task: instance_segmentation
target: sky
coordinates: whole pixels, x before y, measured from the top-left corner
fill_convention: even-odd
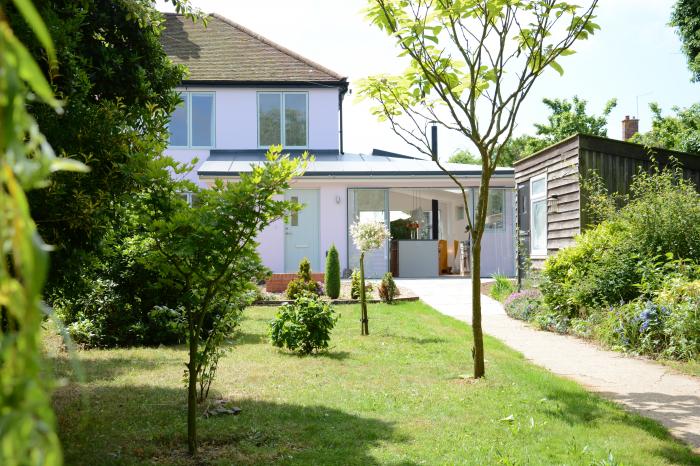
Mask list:
[[[651,128],[650,102],[657,102],[667,114],[673,106],[685,107],[700,100],[700,83],[692,83],[678,36],[668,24],[674,0],[601,0],[596,19],[601,28],[590,40],[578,42],[574,47],[577,53],[559,60],[565,71],[563,77],[551,69],[539,79],[519,112],[515,134],[534,133],[533,123],[545,122],[548,114],[542,98],[570,98],[575,95],[588,101],[589,112],[600,113],[609,98],[618,98],[618,105],[608,118],[608,137],[621,138],[621,122],[627,115],[640,117],[640,132]],[[351,91],[358,80],[376,74],[401,72],[406,64],[397,58],[398,50],[391,39],[368,23],[362,12],[366,0],[266,0],[255,2],[239,0],[192,0],[193,5],[208,13],[216,12],[322,65],[348,77]],[[353,92],[344,101],[344,144],[346,153],[369,153],[375,148],[415,155],[414,150],[394,134],[387,124],[378,122],[369,110],[370,102],[358,102]],[[440,158],[447,157],[460,148],[471,148],[464,136],[440,129]],[[163,0],[158,0],[161,11],[172,11]]]

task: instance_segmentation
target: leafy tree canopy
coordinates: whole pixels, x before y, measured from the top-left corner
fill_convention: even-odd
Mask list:
[[[693,81],[700,81],[700,3],[696,0],[678,0],[672,13],[671,21],[671,25],[676,27],[683,44],[683,51],[687,56],[689,68],[693,74]]]
[[[672,107],[674,115],[663,116],[661,107],[656,103],[651,103],[650,108],[653,116],[652,123],[652,128],[649,132],[635,135],[630,141],[649,146],[691,153],[700,155],[700,103],[694,104],[687,108]]]
[[[46,189],[33,192],[30,197],[32,212],[41,234],[49,243],[58,246],[52,261],[52,281],[68,280],[66,272],[83,263],[85,254],[93,253],[106,233],[119,222],[116,207],[134,193],[151,186],[156,178],[167,180],[164,161],[155,162],[166,147],[168,118],[180,99],[174,89],[184,76],[184,69],[173,65],[164,52],[159,39],[164,19],[151,0],[82,0],[71,2],[36,0],[36,7],[54,38],[58,68],[44,69],[56,94],[64,103],[64,111],[59,115],[46,104],[36,103],[29,109],[58,155],[81,161],[90,168],[90,173],[80,175],[55,173]],[[18,37],[27,44],[32,56],[45,57],[44,49],[10,1],[0,0],[2,6]],[[186,0],[172,0],[179,11],[194,16]]]
[[[535,124],[536,136],[526,135],[511,138],[501,149],[500,165],[505,166],[511,166],[517,160],[525,157],[578,133],[604,137],[607,136],[607,118],[617,103],[617,99],[612,99],[607,102],[600,115],[588,114],[587,109],[587,101],[576,96],[571,99],[554,99],[544,98],[543,102],[550,112],[546,123]],[[449,160],[451,162],[476,164],[481,165],[481,160],[464,149],[454,154]]]

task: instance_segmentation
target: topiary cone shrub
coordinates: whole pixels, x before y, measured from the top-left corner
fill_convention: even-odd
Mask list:
[[[340,279],[340,265],[338,252],[334,244],[332,245],[328,252],[326,259],[325,279],[326,295],[332,299],[337,299],[340,294],[340,288],[341,284]]]

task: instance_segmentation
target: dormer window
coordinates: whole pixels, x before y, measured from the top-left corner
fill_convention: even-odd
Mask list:
[[[308,144],[308,92],[258,92],[258,143],[261,148],[266,148],[272,145],[281,145],[286,148],[306,148]]]
[[[182,102],[173,113],[168,127],[170,134],[169,147],[186,148],[209,148],[214,147],[215,135],[215,100],[213,92],[181,92]]]

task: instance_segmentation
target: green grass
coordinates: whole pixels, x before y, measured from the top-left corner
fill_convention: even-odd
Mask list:
[[[342,316],[334,332],[331,351],[324,355],[301,358],[270,346],[265,331],[275,308],[254,308],[247,310],[242,332],[232,352],[221,362],[211,398],[227,397],[243,410],[240,415],[199,419],[202,464],[355,464],[359,465],[470,464],[478,465],[599,464],[700,464],[687,447],[673,440],[658,423],[626,412],[616,405],[587,392],[575,383],[557,377],[526,362],[522,356],[492,339],[486,339],[487,379],[476,381],[459,377],[471,372],[469,326],[439,314],[420,302],[395,305],[374,305],[369,308],[371,336],[361,338],[358,306],[338,306]],[[68,465],[148,464],[190,464],[185,452],[185,394],[182,383],[185,348],[134,349],[80,351],[77,356],[84,372],[84,382],[67,384],[57,390],[55,398],[61,437]],[[65,355],[50,350],[59,376],[73,377]],[[602,463],[612,455],[616,462]]]

